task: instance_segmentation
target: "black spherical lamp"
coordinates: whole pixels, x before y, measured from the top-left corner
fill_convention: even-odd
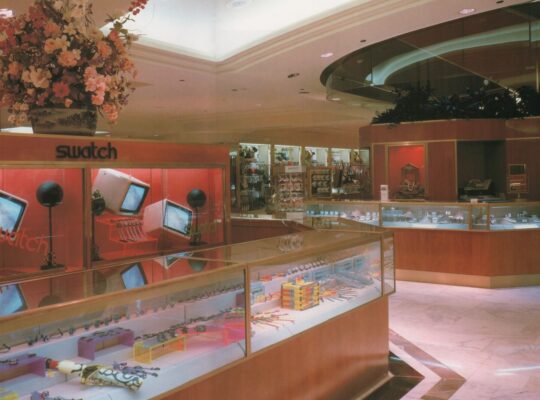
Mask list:
[[[191,236],[190,245],[200,245],[205,243],[201,241],[201,233],[199,230],[199,209],[205,205],[206,201],[206,196],[205,192],[200,189],[196,188],[190,191],[187,196],[187,201],[190,206],[194,209],[195,213],[195,227],[191,231]]]
[[[95,235],[95,217],[100,215],[104,212],[106,208],[106,204],[105,200],[101,194],[99,190],[95,190],[92,194],[91,204],[92,218],[92,244],[91,255],[92,261],[97,261],[101,260],[99,249],[99,247],[96,242]]]
[[[53,249],[53,238],[52,215],[52,208],[61,203],[63,199],[63,189],[59,184],[53,181],[46,181],[39,186],[36,192],[36,197],[39,203],[48,209],[49,235],[49,250],[45,260],[45,264],[41,266],[41,270],[45,270],[64,267],[63,265],[55,263],[55,255]]]

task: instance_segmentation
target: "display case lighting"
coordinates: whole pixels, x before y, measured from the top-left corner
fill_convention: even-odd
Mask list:
[[[468,15],[473,13],[477,10],[474,8],[464,8],[459,11],[459,14],[464,15]]]

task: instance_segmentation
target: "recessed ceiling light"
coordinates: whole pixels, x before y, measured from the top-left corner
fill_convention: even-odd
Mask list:
[[[289,79],[294,78],[300,75],[300,73],[292,73],[287,76]]]
[[[331,101],[336,101],[334,102],[341,101],[341,98],[339,97],[332,97],[328,99]]]
[[[477,10],[474,8],[464,8],[459,11],[459,14],[464,15],[468,15],[473,13]]]
[[[360,41],[361,43],[365,43],[366,41],[366,39],[361,39]]]
[[[153,137],[158,137],[161,135],[157,134],[153,134]]]
[[[5,18],[5,19],[14,17],[14,13],[13,10],[5,8],[0,8],[0,18]]]
[[[328,58],[333,56],[335,54],[332,52],[325,52],[327,53],[323,53],[319,56],[322,58]]]
[[[227,6],[233,8],[241,8],[246,6],[252,1],[250,0],[231,0],[227,2]]]

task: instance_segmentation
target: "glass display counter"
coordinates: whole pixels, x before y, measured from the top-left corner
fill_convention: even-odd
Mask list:
[[[304,211],[307,224],[316,228],[324,228],[331,224],[331,220],[341,218],[389,228],[435,229],[442,230],[488,230],[493,231],[523,229],[540,229],[540,202],[488,203],[477,204],[465,203],[398,202],[334,201],[306,201]]]
[[[321,219],[336,218],[342,218],[374,225],[379,225],[379,202],[350,202],[346,201],[342,202],[330,201],[307,201],[305,204],[305,215],[308,219],[308,225],[317,227],[318,223],[322,223]]]
[[[469,228],[470,207],[466,205],[455,204],[413,203],[392,203],[391,204],[381,203],[381,221],[383,227],[417,228],[424,229],[436,229],[465,230]]]
[[[112,398],[116,399],[153,398],[227,366],[249,358],[252,353],[282,341],[377,299],[390,291],[382,288],[393,284],[392,250],[388,245],[388,237],[381,234],[335,230],[329,233],[312,231],[205,250],[178,253],[129,263],[35,279],[10,282],[0,286],[0,348],[0,385],[8,393],[24,396],[45,390],[52,396],[92,399]]]
[[[518,202],[511,204],[494,204],[489,206],[489,221],[491,230],[531,229],[536,229],[540,228],[540,203],[529,203]]]

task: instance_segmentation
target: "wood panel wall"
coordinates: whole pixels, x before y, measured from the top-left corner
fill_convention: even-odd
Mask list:
[[[386,146],[382,144],[378,144],[373,146],[372,162],[373,168],[373,191],[372,189],[373,199],[380,200],[380,185],[386,183]]]
[[[382,298],[311,329],[256,355],[228,369],[222,371],[180,391],[161,397],[167,400],[197,400],[220,399],[251,400],[350,400],[387,377],[388,365],[388,304],[387,297]]]
[[[426,165],[428,185],[428,201],[455,201],[457,198],[456,175],[456,146],[454,141],[449,142],[432,142],[428,143],[427,154],[427,165]]]
[[[534,274],[540,274],[540,230],[507,231],[495,232],[453,231],[443,231],[415,229],[391,229],[394,231],[395,267],[401,269],[471,275],[496,276]]]

